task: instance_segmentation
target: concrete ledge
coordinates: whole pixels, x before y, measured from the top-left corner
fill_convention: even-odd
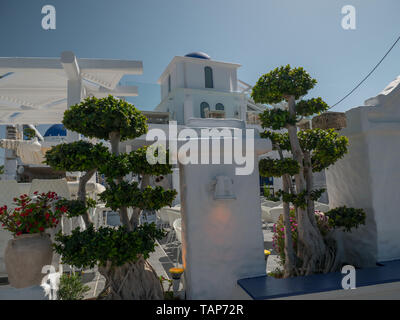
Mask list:
[[[357,289],[351,290],[343,290],[341,284],[344,275],[339,272],[284,279],[278,279],[271,277],[265,276],[253,278],[242,279],[238,281],[238,285],[252,298],[258,300],[283,298],[286,299],[345,299],[353,297],[353,299],[400,299],[400,260],[381,263],[381,266],[356,270],[356,285]]]

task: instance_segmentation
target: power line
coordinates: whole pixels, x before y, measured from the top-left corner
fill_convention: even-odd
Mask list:
[[[361,82],[358,83],[356,87],[355,87],[346,95],[340,100],[329,108],[328,110],[334,107],[340,103],[353,93],[358,87],[360,87],[363,82],[368,79],[369,76],[374,72],[387,56],[395,46],[400,40],[400,35],[397,39],[386,53],[382,58],[375,66],[367,75],[367,76],[362,79]]]

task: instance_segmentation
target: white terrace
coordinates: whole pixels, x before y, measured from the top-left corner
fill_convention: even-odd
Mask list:
[[[136,86],[118,86],[119,82],[124,75],[138,75],[143,73],[142,61],[76,58],[72,52],[67,51],[62,53],[60,58],[17,58],[0,57],[0,124],[41,124],[60,123],[64,112],[68,106],[78,103],[87,96],[105,97],[109,94],[116,96],[136,96],[138,91]]]

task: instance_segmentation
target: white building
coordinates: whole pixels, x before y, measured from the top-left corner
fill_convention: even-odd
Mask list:
[[[175,120],[180,124],[184,125],[190,118],[232,118],[244,120],[248,120],[249,124],[258,124],[257,120],[251,117],[252,114],[260,112],[264,110],[265,106],[257,104],[251,101],[247,94],[251,87],[237,79],[237,70],[240,66],[239,64],[216,61],[211,59],[207,54],[200,52],[196,52],[181,56],[175,56],[161,75],[158,81],[161,87],[161,102],[154,111],[168,112],[170,116],[170,120]]]
[[[177,124],[183,126],[187,124],[190,118],[213,118],[236,119],[245,120],[247,128],[254,128],[261,133],[262,129],[257,115],[266,109],[265,105],[257,104],[250,98],[249,93],[253,87],[238,79],[237,71],[241,64],[213,60],[204,52],[194,52],[183,56],[175,56],[163,72],[158,80],[161,87],[161,102],[156,108],[154,114],[164,114],[166,119],[177,121]],[[261,179],[260,185],[267,184],[276,191],[281,188],[281,179]]]

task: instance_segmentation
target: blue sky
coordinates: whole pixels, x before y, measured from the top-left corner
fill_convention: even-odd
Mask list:
[[[187,0],[143,0],[139,1],[125,0],[108,1],[102,0],[0,0],[0,56],[38,56],[50,57],[59,56],[63,50],[72,50],[79,57],[143,60],[144,72],[142,76],[129,77],[126,81],[138,83],[140,96],[131,100],[140,108],[150,110],[156,106],[160,98],[159,88],[156,81],[173,56],[195,51],[204,51],[216,60],[240,63],[242,67],[238,71],[239,78],[253,85],[261,75],[280,65],[303,66],[318,82],[317,87],[310,92],[310,96],[322,96],[331,106],[354,87],[373,67],[400,34],[400,23],[398,19],[400,0],[205,0],[201,1]],[[333,109],[343,111],[362,104],[365,99],[375,95],[400,73],[400,44],[391,53],[375,73],[350,97]],[[45,31],[41,27],[41,7],[47,4],[55,5],[57,21],[56,30]],[[345,5],[353,5],[356,9],[356,30],[344,30],[341,26],[341,8]]]

